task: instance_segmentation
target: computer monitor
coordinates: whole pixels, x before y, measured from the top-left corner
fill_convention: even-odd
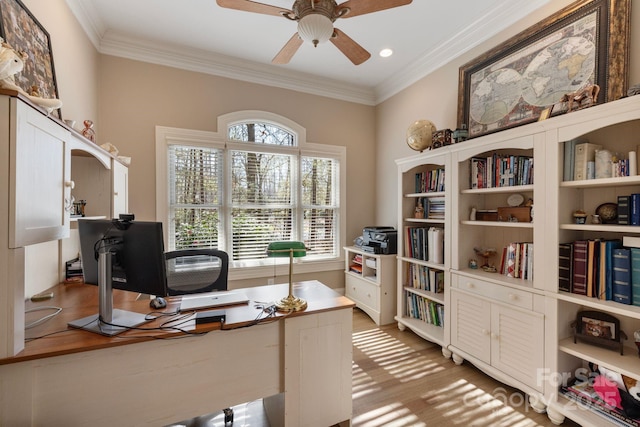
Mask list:
[[[113,308],[112,288],[133,292],[154,295],[166,296],[167,288],[162,223],[156,222],[132,221],[131,217],[115,220],[78,219],[78,226],[84,279],[85,283],[99,285],[99,313],[69,323],[69,326],[88,330],[105,335],[114,335],[141,324],[147,321],[146,315]]]

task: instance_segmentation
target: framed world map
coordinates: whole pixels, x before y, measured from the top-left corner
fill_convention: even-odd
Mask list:
[[[458,127],[466,126],[471,138],[532,122],[538,120],[542,112],[560,101],[563,96],[595,84],[601,87],[597,103],[615,100],[625,95],[627,88],[628,51],[630,20],[630,0],[580,0],[461,67],[459,79]]]

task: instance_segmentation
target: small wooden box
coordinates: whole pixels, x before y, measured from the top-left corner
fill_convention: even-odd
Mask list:
[[[493,209],[494,210],[477,210],[475,219],[478,221],[498,221],[498,214],[497,210]]]
[[[518,207],[498,207],[498,221],[505,222],[531,222],[531,206],[520,206]]]

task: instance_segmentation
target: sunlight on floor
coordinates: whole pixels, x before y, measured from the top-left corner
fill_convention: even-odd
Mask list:
[[[540,425],[526,417],[526,413],[533,410],[528,404],[524,395],[508,387],[497,387],[493,390],[485,390],[468,379],[452,379],[442,372],[446,369],[458,369],[452,362],[431,350],[427,351],[418,351],[399,341],[384,331],[377,328],[353,333],[354,352],[361,352],[366,358],[358,358],[360,365],[353,363],[353,388],[354,410],[353,426],[364,427],[439,426],[443,425],[531,427]],[[393,404],[381,404],[382,398],[387,403],[391,394],[395,400]],[[375,372],[375,377],[366,372]]]

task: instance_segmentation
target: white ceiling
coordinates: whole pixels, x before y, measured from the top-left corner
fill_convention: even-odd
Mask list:
[[[310,44],[303,44],[288,65],[272,65],[271,60],[296,31],[297,24],[284,18],[222,8],[213,0],[65,0],[100,53],[286,88],[374,106],[552,0],[415,0],[409,5],[335,21],[335,25],[372,54],[371,59],[356,67],[332,43],[324,43],[315,48]],[[266,4],[290,8],[294,0],[261,0]],[[377,53],[383,48],[392,48],[395,54],[389,58],[381,58]]]

